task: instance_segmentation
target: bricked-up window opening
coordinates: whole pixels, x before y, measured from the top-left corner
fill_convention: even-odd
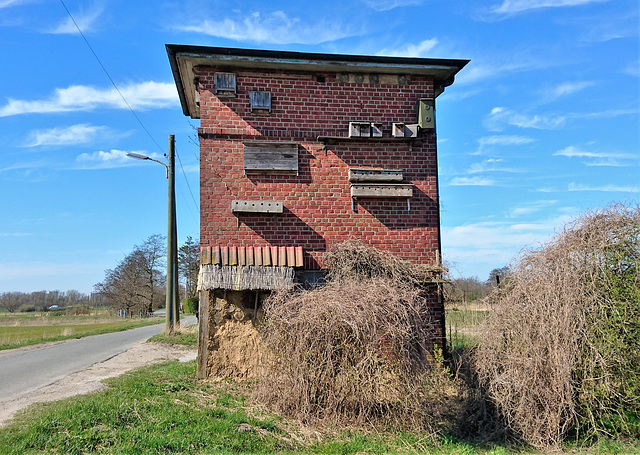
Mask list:
[[[236,74],[232,73],[223,73],[219,72],[215,74],[215,91],[216,95],[221,96],[236,96]]]
[[[250,91],[249,95],[251,110],[252,113],[268,114],[271,113],[271,92],[267,91]]]

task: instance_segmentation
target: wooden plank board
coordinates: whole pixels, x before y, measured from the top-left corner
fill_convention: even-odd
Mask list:
[[[283,213],[283,203],[269,200],[255,200],[251,201],[243,200],[233,200],[231,206],[232,212],[240,212],[263,213]]]
[[[298,172],[298,143],[268,142],[244,142],[244,168],[245,172],[275,171],[283,171]]]
[[[356,197],[392,198],[409,198],[413,196],[413,185],[409,184],[351,184],[351,196]]]
[[[399,182],[403,180],[403,170],[393,169],[380,169],[374,168],[370,169],[362,168],[351,168],[349,171],[349,182]]]

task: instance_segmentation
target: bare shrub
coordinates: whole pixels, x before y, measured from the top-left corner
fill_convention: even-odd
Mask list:
[[[496,304],[485,325],[482,339],[476,352],[475,363],[481,382],[509,425],[529,443],[540,448],[559,447],[568,435],[595,434],[626,430],[624,414],[640,410],[640,386],[638,375],[640,368],[640,267],[640,212],[637,207],[612,205],[603,210],[587,213],[570,224],[549,243],[538,250],[526,252],[520,257],[506,286],[495,291],[491,297]]]
[[[369,278],[385,278],[397,282],[415,285],[432,284],[440,280],[437,279],[444,270],[440,265],[418,265],[402,260],[396,256],[369,246],[357,240],[348,240],[337,245],[329,251],[325,259],[326,267],[329,271],[327,279],[331,281],[343,281],[353,279],[359,280]]]
[[[433,327],[428,317],[423,290],[415,284],[418,274],[406,264],[376,250],[350,241],[330,254],[332,267],[327,285],[310,291],[285,291],[273,294],[265,303],[265,323],[262,329],[263,342],[272,354],[257,389],[257,397],[280,413],[308,422],[329,422],[334,425],[357,425],[366,423],[407,427],[429,427],[435,415],[440,415],[445,409],[443,404],[452,385],[440,363],[432,354]],[[354,250],[357,257],[346,258]]]

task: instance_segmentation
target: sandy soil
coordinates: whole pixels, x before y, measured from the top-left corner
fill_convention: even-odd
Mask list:
[[[86,394],[98,391],[105,387],[101,380],[121,375],[131,369],[170,360],[188,361],[196,359],[196,348],[192,346],[186,347],[161,343],[141,342],[123,353],[103,362],[95,364],[87,369],[68,376],[54,383],[16,399],[0,403],[0,427],[6,424],[14,415],[17,411],[35,403],[55,401],[72,396]]]

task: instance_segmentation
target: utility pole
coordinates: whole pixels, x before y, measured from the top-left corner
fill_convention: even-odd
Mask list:
[[[168,181],[168,207],[167,240],[167,265],[166,288],[166,311],[165,334],[172,334],[175,327],[179,325],[179,297],[177,247],[177,223],[175,193],[175,135],[169,135],[168,165],[151,157],[133,152],[125,153],[129,157],[141,160],[148,160],[156,162],[163,165],[166,169],[166,177]]]
[[[174,269],[173,274],[173,296],[174,308],[173,312],[174,322],[174,329],[177,329],[180,325],[180,305],[179,282],[178,253],[177,218],[175,191],[175,139],[174,135],[170,135],[169,138],[170,143],[169,150],[170,150],[174,185],[172,214],[173,222],[173,240],[172,244],[173,264]]]
[[[173,251],[177,251],[176,236],[177,229],[176,224],[175,201],[175,135],[169,135],[168,160],[168,219],[167,242],[167,265],[166,288],[166,312],[165,333],[172,334],[174,330],[176,321],[175,282],[176,284],[176,263],[175,259],[177,255]]]

